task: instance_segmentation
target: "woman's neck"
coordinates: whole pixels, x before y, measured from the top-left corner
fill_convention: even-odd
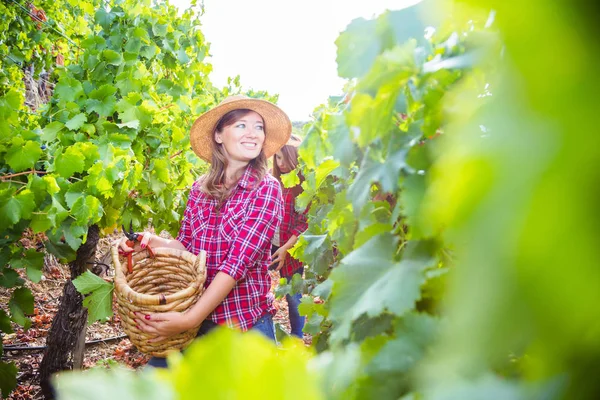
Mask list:
[[[226,180],[225,185],[228,187],[232,187],[238,180],[243,173],[245,169],[248,165],[248,162],[230,161],[227,166],[225,172],[225,176]]]

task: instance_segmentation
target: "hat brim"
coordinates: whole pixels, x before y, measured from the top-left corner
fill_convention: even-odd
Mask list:
[[[248,109],[256,112],[263,118],[265,131],[265,140],[262,150],[267,158],[273,156],[289,139],[291,135],[292,127],[291,121],[285,112],[275,105],[266,100],[250,98],[243,98],[222,103],[198,117],[192,126],[190,133],[190,140],[193,151],[201,158],[210,163],[212,162],[213,137],[217,124],[224,115],[229,112],[238,109]]]

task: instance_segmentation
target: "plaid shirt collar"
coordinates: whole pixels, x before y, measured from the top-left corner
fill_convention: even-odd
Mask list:
[[[238,186],[246,190],[252,190],[256,186],[257,182],[257,176],[255,169],[249,164],[240,178],[238,182]]]

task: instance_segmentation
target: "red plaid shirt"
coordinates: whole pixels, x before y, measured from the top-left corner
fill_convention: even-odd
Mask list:
[[[219,271],[225,272],[238,282],[224,300],[209,316],[215,323],[237,327],[244,331],[249,330],[264,313],[275,313],[270,277],[268,267],[271,261],[270,242],[281,221],[283,205],[280,183],[268,173],[260,183],[249,166],[241,177],[237,186],[222,206],[220,212],[215,209],[218,202],[200,191],[200,180],[193,183],[177,239],[192,253],[198,254],[201,249],[207,251],[207,278],[205,286],[208,287]]]
[[[298,237],[308,228],[306,214],[308,210],[308,206],[304,213],[298,213],[295,209],[295,198],[292,192],[292,188],[283,188],[284,211],[283,220],[280,227],[280,245],[284,245],[293,234]],[[290,278],[302,268],[303,264],[298,260],[294,258],[287,252],[283,267],[280,271],[282,277]]]

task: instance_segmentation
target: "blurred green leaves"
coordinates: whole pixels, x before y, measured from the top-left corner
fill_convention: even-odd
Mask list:
[[[211,399],[253,398],[272,399],[322,399],[323,397],[318,385],[317,374],[306,366],[311,352],[302,345],[291,340],[285,342],[282,348],[278,348],[258,333],[250,332],[244,334],[221,328],[194,342],[183,354],[173,354],[169,359],[170,368],[166,370],[147,370],[140,374],[120,370],[108,371],[97,370],[86,373],[74,372],[60,375],[56,381],[60,399],[69,400],[84,398],[89,399],[103,399],[113,396],[137,399],[197,399],[199,393]]]

